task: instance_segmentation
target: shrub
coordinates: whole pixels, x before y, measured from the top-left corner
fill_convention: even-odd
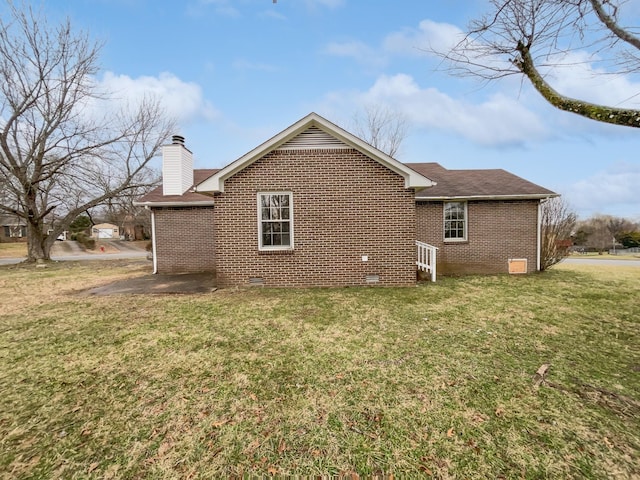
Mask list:
[[[71,240],[74,240],[81,244],[85,249],[91,250],[95,249],[96,245],[96,240],[88,236],[83,232],[76,233],[71,233]]]

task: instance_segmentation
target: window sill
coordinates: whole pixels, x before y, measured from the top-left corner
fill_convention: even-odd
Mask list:
[[[294,249],[290,248],[286,249],[272,249],[274,250],[267,249],[263,249],[258,251],[259,256],[260,255],[293,255],[294,253]]]
[[[445,240],[442,242],[446,245],[464,245],[469,243],[470,242],[466,239],[462,240],[455,240],[447,239],[449,240]]]

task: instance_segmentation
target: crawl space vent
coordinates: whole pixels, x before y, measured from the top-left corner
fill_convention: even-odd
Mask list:
[[[379,281],[379,275],[366,275],[366,277],[365,278],[367,283],[378,283]]]
[[[259,286],[264,285],[264,281],[262,277],[250,277],[249,280],[249,284],[253,286]]]
[[[527,259],[508,259],[509,273],[511,274],[527,274]]]

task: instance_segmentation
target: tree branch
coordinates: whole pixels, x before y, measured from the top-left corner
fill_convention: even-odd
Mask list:
[[[520,42],[517,47],[520,57],[513,62],[520,70],[531,82],[534,87],[550,104],[559,109],[565,111],[598,121],[618,125],[624,125],[636,128],[640,128],[640,110],[628,109],[623,109],[589,103],[562,95],[552,88],[539,73],[530,54],[529,47]]]
[[[627,30],[620,27],[613,17],[609,15],[605,12],[601,1],[597,0],[590,0],[593,9],[599,19],[616,37],[640,50],[640,38],[632,34]]]

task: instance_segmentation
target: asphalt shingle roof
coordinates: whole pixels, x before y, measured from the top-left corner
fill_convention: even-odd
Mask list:
[[[213,199],[209,196],[194,192],[191,191],[193,186],[188,191],[181,195],[163,195],[162,185],[161,185],[139,199],[135,202],[139,204],[152,203],[174,203],[178,204],[182,203],[211,202]],[[194,186],[202,182],[219,171],[219,169],[194,169]]]
[[[437,185],[416,191],[416,199],[481,198],[517,198],[521,197],[542,198],[558,195],[556,193],[502,169],[479,169],[449,170],[434,162],[428,163],[406,163],[405,165],[437,183]],[[173,204],[207,202],[212,202],[212,197],[189,190],[182,195],[176,195],[166,196],[162,194],[162,185],[138,200],[138,204],[153,203]],[[194,186],[199,184],[219,171],[219,169],[196,169],[194,173]]]
[[[536,197],[543,198],[556,195],[556,193],[502,169],[482,169],[448,170],[437,163],[407,163],[406,165],[437,183],[438,185],[416,191],[416,198],[432,199],[447,198],[496,197]]]

